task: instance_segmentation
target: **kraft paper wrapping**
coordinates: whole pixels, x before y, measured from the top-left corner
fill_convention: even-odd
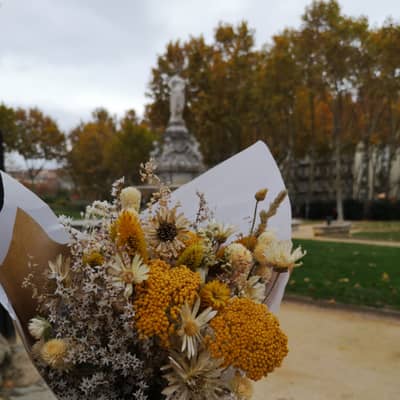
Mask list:
[[[35,277],[42,277],[44,271],[48,270],[48,264],[49,260],[55,260],[60,253],[67,256],[69,250],[67,246],[53,241],[36,221],[21,209],[17,209],[12,238],[8,252],[3,262],[0,266],[0,282],[3,286],[7,294],[9,300],[13,307],[18,320],[17,324],[28,351],[33,343],[27,328],[30,319],[37,315],[36,308],[37,304],[33,298],[31,289],[22,287],[25,278],[32,272],[34,272]],[[29,262],[35,264],[34,271],[29,268]]]

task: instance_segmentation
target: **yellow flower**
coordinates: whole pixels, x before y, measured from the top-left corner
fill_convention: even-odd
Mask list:
[[[241,239],[236,240],[236,243],[239,243],[246,247],[248,250],[253,251],[255,247],[257,242],[257,238],[255,236],[251,235],[250,236],[246,236],[239,238]]]
[[[85,254],[84,253],[82,261],[84,265],[88,265],[92,267],[103,265],[104,259],[103,255],[99,252],[95,250]]]
[[[140,210],[141,196],[141,192],[137,189],[134,187],[126,187],[121,191],[120,196],[121,205],[123,209],[127,209],[132,208],[136,211],[138,212]]]
[[[231,293],[229,287],[225,284],[217,280],[213,280],[205,284],[202,288],[200,294],[203,305],[207,307],[211,307],[217,310],[221,309],[225,306],[231,297]]]
[[[286,336],[280,329],[278,320],[268,309],[264,304],[257,304],[248,298],[233,298],[211,321],[209,325],[213,330],[214,334],[206,340],[212,356],[224,360],[224,366],[231,366],[241,369],[251,380],[258,380],[274,370],[274,368],[280,366],[283,359],[288,353]]]
[[[381,278],[382,281],[386,282],[390,281],[390,277],[388,273],[387,272],[383,272]]]
[[[193,270],[195,270],[200,267],[204,256],[204,246],[199,243],[190,246],[186,248],[178,258],[176,262],[176,266],[184,265]]]
[[[67,355],[68,350],[68,346],[66,341],[61,339],[52,339],[48,341],[41,347],[40,352],[41,357],[44,362],[51,367],[57,369],[63,369],[67,368],[67,363],[66,365],[65,359]]]
[[[195,232],[191,231],[187,231],[185,235],[182,239],[183,243],[185,247],[190,247],[191,245],[198,244],[202,242],[202,240]]]
[[[160,341],[161,346],[168,348],[170,344],[169,336],[175,332],[175,325],[179,319],[181,309],[184,304],[192,305],[197,295],[200,284],[200,275],[183,266],[171,268],[170,265],[160,260],[154,260],[149,263],[150,270],[148,279],[141,285],[136,287],[136,294],[134,303],[136,327],[142,339],[146,339],[156,336]]]
[[[131,210],[123,210],[119,216],[115,223],[116,240],[117,246],[127,251],[132,258],[136,254],[138,254],[146,261],[148,257],[147,252],[147,248],[143,230],[142,229],[137,213]]]
[[[116,256],[114,264],[111,267],[109,271],[112,276],[113,274],[113,281],[115,285],[125,287],[124,295],[126,299],[132,295],[133,291],[133,285],[142,283],[144,281],[148,278],[149,268],[143,261],[140,255],[136,254],[132,260],[132,261],[127,264],[119,255]]]
[[[261,201],[265,200],[268,189],[266,188],[262,189],[260,189],[260,190],[256,192],[255,197],[256,201]]]

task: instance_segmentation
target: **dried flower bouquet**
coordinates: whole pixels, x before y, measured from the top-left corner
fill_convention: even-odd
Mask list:
[[[274,283],[271,279],[272,271],[284,272],[293,270],[305,253],[299,248],[293,251],[291,242],[279,241],[268,228],[268,222],[286,196],[286,192],[280,193],[268,209],[258,212],[258,206],[265,198],[267,189],[255,193],[255,209],[250,231],[245,234],[214,221],[203,194],[199,194],[199,208],[195,221],[190,221],[180,212],[179,204],[171,204],[170,191],[154,174],[154,165],[150,162],[142,166],[142,179],[159,185],[159,190],[153,196],[145,212],[139,215],[141,193],[133,187],[123,188],[123,180],[115,182],[112,192],[113,203],[95,201],[87,210],[87,218],[97,218],[99,223],[78,234],[65,223],[71,234],[70,257],[61,256],[49,263],[49,268],[38,286],[32,259],[32,273],[24,283],[33,288],[39,305],[38,316],[29,322],[29,331],[35,340],[32,352],[39,369],[59,399],[177,399],[181,400],[250,399],[252,395],[252,382],[261,379],[280,365],[287,352],[287,338],[280,328],[278,320],[265,305]]]

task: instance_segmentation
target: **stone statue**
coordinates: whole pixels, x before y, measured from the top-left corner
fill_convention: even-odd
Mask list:
[[[186,84],[184,79],[183,79],[178,75],[174,75],[170,80],[168,84],[170,91],[170,116],[169,123],[183,123],[183,112],[185,104],[185,88]]]
[[[178,75],[174,75],[169,81],[170,95],[170,117],[168,125],[164,134],[160,142],[155,143],[153,150],[150,157],[154,158],[157,165],[157,173],[162,180],[170,184],[179,186],[191,180],[204,170],[203,158],[197,140],[187,129],[183,116],[183,112],[185,105],[185,91],[186,81]]]

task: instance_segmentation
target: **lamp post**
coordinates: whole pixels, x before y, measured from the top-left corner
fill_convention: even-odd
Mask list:
[[[0,169],[4,171],[5,171],[5,163],[4,150],[3,133],[1,129],[0,130]]]

